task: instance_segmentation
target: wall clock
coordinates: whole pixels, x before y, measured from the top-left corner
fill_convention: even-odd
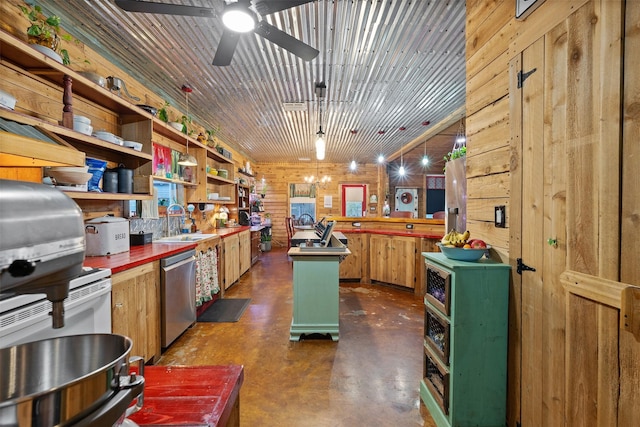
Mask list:
[[[516,19],[524,20],[528,16],[546,0],[516,0],[516,13],[515,15]]]

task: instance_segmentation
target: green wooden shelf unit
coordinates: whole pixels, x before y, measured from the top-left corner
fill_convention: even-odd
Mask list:
[[[423,254],[425,261],[425,316],[423,366],[424,370],[420,388],[421,398],[439,427],[464,427],[469,426],[490,427],[506,425],[506,394],[509,276],[510,266],[484,258],[477,262],[467,262],[448,259],[441,253],[428,253]]]

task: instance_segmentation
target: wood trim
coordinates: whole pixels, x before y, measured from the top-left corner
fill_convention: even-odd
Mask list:
[[[566,270],[560,275],[560,280],[566,290],[571,293],[617,309],[621,309],[622,303],[622,293],[625,288],[629,287],[633,287],[633,285],[621,282],[611,280],[571,270]]]

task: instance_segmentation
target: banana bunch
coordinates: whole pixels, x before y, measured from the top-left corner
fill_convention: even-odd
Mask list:
[[[441,243],[446,246],[451,247],[463,247],[467,242],[470,236],[470,232],[468,230],[463,233],[460,233],[453,229],[441,239]]]

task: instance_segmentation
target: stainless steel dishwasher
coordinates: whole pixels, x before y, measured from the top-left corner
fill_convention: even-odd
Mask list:
[[[179,336],[196,321],[195,284],[195,274],[196,270],[195,259],[195,250],[190,250],[165,258],[161,259],[161,294],[162,316],[162,347],[166,348]]]

